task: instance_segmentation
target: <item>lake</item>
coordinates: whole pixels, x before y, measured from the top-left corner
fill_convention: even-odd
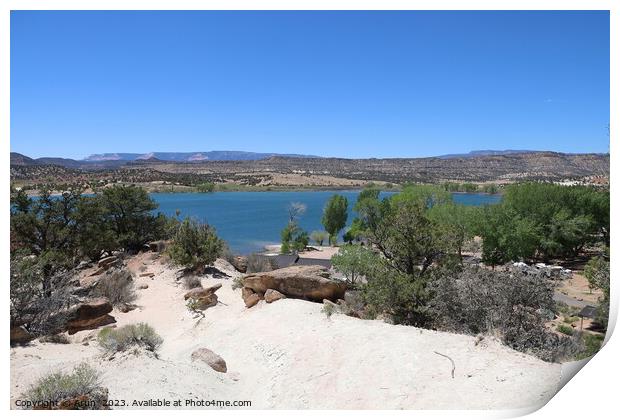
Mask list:
[[[345,196],[349,203],[349,213],[348,226],[354,218],[352,208],[360,191],[349,191],[313,191],[291,192],[226,192],[204,193],[154,193],[150,195],[159,203],[159,211],[169,216],[175,216],[176,209],[180,211],[180,218],[191,217],[214,226],[219,236],[224,239],[235,253],[246,254],[262,250],[266,245],[280,243],[280,232],[288,221],[287,207],[292,202],[302,202],[308,207],[306,211],[299,221],[300,226],[310,233],[314,230],[324,230],[320,222],[324,206],[330,197],[336,193]],[[470,193],[454,193],[453,197],[455,202],[467,205],[477,205],[494,204],[501,200],[502,196]],[[381,193],[382,198],[394,193]]]

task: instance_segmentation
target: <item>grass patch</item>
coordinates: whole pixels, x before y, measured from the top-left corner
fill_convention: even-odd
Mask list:
[[[570,336],[572,336],[574,332],[574,329],[571,327],[567,325],[562,324],[557,326],[557,331],[563,334]]]
[[[578,354],[578,359],[581,359],[593,356],[599,351],[602,345],[604,340],[604,336],[596,334],[584,334],[582,340],[583,338],[583,343],[585,347],[584,351]]]
[[[151,326],[145,323],[137,323],[124,326],[120,328],[114,328],[106,327],[101,330],[98,335],[98,341],[101,347],[108,352],[113,353],[119,352],[135,346],[140,347],[153,352],[163,343],[163,339],[159,336]]]
[[[27,390],[23,396],[23,399],[32,402],[53,403],[68,399],[91,394],[94,390],[100,386],[99,374],[96,370],[85,363],[83,363],[74,368],[72,372],[68,374],[60,372],[56,372],[48,375],[41,378]]]

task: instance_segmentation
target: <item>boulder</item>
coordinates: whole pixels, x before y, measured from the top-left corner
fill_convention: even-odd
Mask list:
[[[10,344],[23,344],[29,342],[35,337],[29,333],[24,326],[15,326],[10,328]]]
[[[195,299],[208,296],[214,294],[215,290],[216,291],[223,286],[220,282],[214,285],[206,288],[201,287],[197,287],[190,290],[184,295],[184,299],[187,300],[190,298],[195,298]]]
[[[326,299],[333,301],[344,298],[346,287],[344,282],[337,281],[329,279],[329,272],[325,267],[317,265],[309,266],[292,266],[268,272],[246,274],[242,279],[243,286],[250,289],[259,294],[263,294],[269,289],[276,290],[288,297],[297,298],[320,302]]]
[[[250,308],[254,306],[261,300],[261,296],[257,293],[253,293],[244,298],[244,302],[247,308]]]
[[[271,289],[267,289],[265,293],[264,298],[267,303],[271,303],[278,300],[285,298],[286,298],[286,296],[276,290]]]
[[[231,272],[236,270],[236,268],[228,261],[224,259],[218,257],[212,266],[221,272]]]
[[[141,273],[140,272],[139,277],[151,277],[151,278],[155,276],[156,275],[152,272],[144,272],[146,273]]]
[[[79,331],[89,329],[93,329],[98,327],[116,322],[115,318],[109,315],[113,308],[107,298],[99,298],[91,301],[78,304],[69,309],[68,314],[68,320],[66,324],[66,327],[69,334],[74,334]]]
[[[241,256],[235,256],[231,262],[231,263],[236,270],[242,273],[246,273],[248,264],[248,261],[247,257]]]
[[[195,302],[195,309],[200,310],[204,310],[210,307],[215,306],[218,302],[218,296],[213,293],[206,296],[203,296],[198,298],[194,298]]]
[[[227,373],[227,366],[225,360],[220,356],[214,352],[207,348],[200,348],[191,353],[191,360],[194,361],[199,360],[207,364],[216,371],[223,373]]]

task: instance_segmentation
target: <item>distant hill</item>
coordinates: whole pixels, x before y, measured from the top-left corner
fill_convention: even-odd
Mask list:
[[[467,158],[485,156],[494,156],[516,154],[545,153],[541,151],[527,150],[510,150],[476,150],[461,154],[450,154],[438,156],[438,158],[443,159],[463,158]]]
[[[16,166],[23,165],[32,165],[37,164],[35,160],[29,157],[19,153],[11,152],[10,155],[10,164],[11,166],[18,165]]]
[[[156,159],[161,161],[178,162],[195,162],[211,160],[216,161],[230,161],[237,160],[241,161],[250,160],[258,160],[267,159],[275,156],[288,157],[318,157],[309,155],[293,154],[263,153],[239,151],[211,151],[207,152],[153,152],[141,154],[139,153],[114,153],[94,154],[85,158],[84,161],[89,162],[114,161],[130,161]]]

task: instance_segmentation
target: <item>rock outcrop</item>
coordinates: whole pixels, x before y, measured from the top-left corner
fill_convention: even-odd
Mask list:
[[[286,296],[276,290],[270,289],[268,289],[265,293],[264,298],[267,303],[271,303],[278,300],[285,298],[286,298]]]
[[[24,344],[32,340],[34,336],[28,332],[24,326],[12,326],[10,330],[10,344]]]
[[[241,256],[235,256],[231,262],[231,263],[236,270],[242,273],[246,273],[248,265],[248,261],[247,257]]]
[[[218,283],[214,285],[206,288],[200,287],[195,288],[188,291],[184,296],[185,300],[191,299],[195,301],[195,308],[199,310],[203,310],[216,305],[218,301],[218,297],[215,293],[218,289],[222,287],[222,283]]]
[[[115,318],[108,314],[114,309],[107,298],[99,298],[91,301],[78,304],[69,309],[68,314],[68,320],[66,324],[66,328],[69,334],[74,334],[79,331],[83,330],[92,329],[116,322]]]
[[[191,353],[191,360],[194,361],[199,360],[207,364],[216,371],[223,373],[227,373],[227,366],[225,360],[220,356],[214,352],[207,348],[200,348]]]
[[[303,299],[320,302],[326,299],[333,301],[344,298],[346,287],[344,282],[336,281],[329,278],[329,272],[325,267],[317,265],[310,266],[293,266],[268,272],[247,274],[242,279],[243,286],[258,294],[263,295],[270,289],[278,291],[287,297]]]

